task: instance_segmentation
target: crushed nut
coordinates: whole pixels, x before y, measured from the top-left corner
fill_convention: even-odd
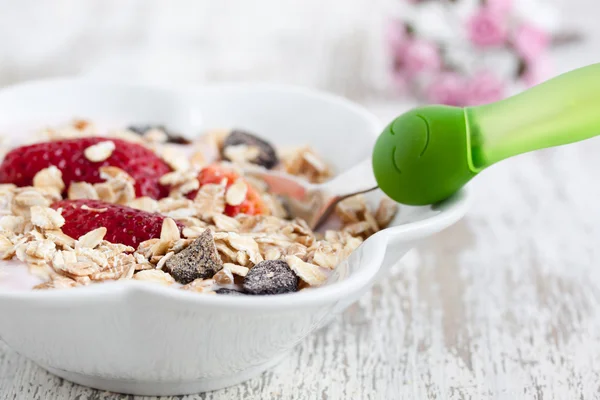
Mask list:
[[[246,184],[243,180],[239,179],[230,186],[227,190],[225,197],[226,203],[230,205],[236,206],[241,204],[246,198],[248,188]]]

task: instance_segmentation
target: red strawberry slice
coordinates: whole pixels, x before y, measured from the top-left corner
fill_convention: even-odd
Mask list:
[[[136,196],[148,196],[156,199],[168,196],[168,189],[159,184],[158,180],[163,175],[171,171],[170,167],[152,151],[140,145],[118,139],[95,137],[89,137],[34,144],[17,148],[8,153],[0,166],[0,183],[12,183],[18,186],[31,186],[36,173],[45,168],[55,166],[61,170],[67,189],[71,183],[83,181],[90,183],[96,183],[104,181],[100,178],[99,168],[103,166],[113,166],[122,169],[136,180]],[[84,154],[85,149],[100,142],[109,140],[115,143],[115,148],[109,158],[100,162],[92,162],[87,159]]]
[[[263,201],[257,191],[251,186],[247,184],[248,188],[246,199],[238,206],[226,205],[225,214],[232,217],[238,214],[257,215],[265,214],[267,209]],[[208,184],[219,184],[226,179],[226,187],[229,188],[237,179],[243,179],[235,172],[229,169],[216,165],[209,165],[201,170],[198,177],[201,186]],[[198,191],[195,191],[188,194],[188,198],[194,199]]]
[[[114,243],[119,243],[131,246],[135,248],[142,242],[151,239],[160,237],[164,215],[146,212],[129,207],[96,200],[64,200],[56,202],[51,206],[55,209],[62,208],[62,215],[65,219],[65,224],[62,228],[63,232],[71,237],[76,239],[92,230],[102,227],[108,228],[105,240]],[[178,224],[181,230],[182,225]]]

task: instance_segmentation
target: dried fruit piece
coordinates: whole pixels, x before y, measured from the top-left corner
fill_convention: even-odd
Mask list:
[[[249,270],[244,279],[243,287],[245,292],[256,295],[268,295],[279,294],[297,291],[298,285],[298,278],[285,261],[281,260],[269,260],[261,262]]]
[[[174,277],[176,281],[183,284],[187,284],[199,278],[210,278],[223,268],[223,264],[218,254],[214,241],[212,233],[210,229],[206,229],[200,236],[185,249],[178,253],[167,261],[164,268],[167,271]]]
[[[166,137],[166,142],[178,144],[187,144],[191,143],[188,139],[178,134],[176,134],[167,129],[164,125],[130,125],[127,129],[139,135],[141,135],[149,139],[151,139],[158,134],[155,132],[163,132]]]
[[[140,243],[153,238],[159,238],[165,217],[159,214],[141,211],[125,206],[108,203],[96,200],[62,200],[51,205],[54,209],[62,208],[66,222],[62,229],[64,233],[76,239],[95,229],[103,227],[107,229],[105,240],[114,243],[122,243],[136,248]]]
[[[244,295],[244,293],[240,291],[232,289],[226,288],[222,288],[217,290],[216,289],[216,293],[222,295],[238,295],[236,296]]]
[[[247,186],[245,199],[238,205],[226,204],[224,212],[227,215],[232,217],[241,214],[254,215],[265,214],[268,210],[257,191],[245,182],[236,172],[218,165],[211,165],[202,169],[198,177],[200,184],[200,192],[204,186],[209,184],[220,185],[224,184],[227,189],[239,181]],[[193,191],[187,195],[189,199],[194,199],[199,192]]]
[[[252,160],[248,160],[253,163],[264,167],[270,169],[277,165],[279,161],[277,154],[273,146],[266,141],[254,135],[244,131],[238,130],[233,130],[226,138],[223,144],[222,155],[225,159],[230,160],[227,156],[227,148],[231,146],[245,145],[249,147],[253,147],[258,149],[258,155]]]
[[[118,139],[112,139],[115,148],[108,158],[99,162],[93,162],[88,159],[85,154],[86,149],[102,142],[106,142],[106,138],[98,137],[86,137],[81,138],[41,143],[16,148],[7,154],[0,166],[0,183],[13,183],[20,187],[32,185],[34,177],[39,171],[55,165],[62,173],[62,179],[67,189],[72,182],[98,183],[102,181],[100,174],[100,167],[112,166],[120,168],[132,177],[135,181],[136,192],[138,196],[148,196],[154,198],[162,198],[168,194],[168,189],[158,183],[160,177],[171,171],[170,167],[150,149],[140,145]]]

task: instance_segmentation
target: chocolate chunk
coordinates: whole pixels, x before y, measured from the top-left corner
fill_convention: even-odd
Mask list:
[[[267,260],[259,263],[250,269],[244,280],[243,287],[244,291],[249,294],[258,295],[262,295],[281,294],[290,292],[294,292],[298,290],[298,278],[285,261],[281,260]]]
[[[165,270],[170,273],[176,281],[182,284],[187,284],[199,278],[210,278],[217,272],[223,268],[223,264],[218,254],[214,241],[212,233],[210,229],[206,229],[199,237],[186,248],[169,259],[165,265]]]
[[[227,159],[223,151],[229,146],[244,145],[255,147],[259,149],[259,155],[253,160],[249,160],[253,163],[264,167],[270,169],[277,165],[279,161],[275,149],[266,141],[254,135],[244,131],[238,130],[233,130],[226,138],[223,144],[222,153],[222,158]]]
[[[162,131],[166,134],[168,143],[181,144],[188,144],[192,142],[184,137],[169,130],[163,125],[131,125],[127,129],[136,133],[140,135],[144,135],[148,131],[152,129],[157,129]]]
[[[244,295],[244,293],[240,291],[232,289],[226,288],[222,288],[217,290],[216,291],[217,294],[226,295],[232,295],[237,296]]]

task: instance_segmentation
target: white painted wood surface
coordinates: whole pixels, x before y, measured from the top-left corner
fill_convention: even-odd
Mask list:
[[[597,398],[600,388],[600,211],[600,187],[597,177],[600,166],[600,138],[583,143],[521,156],[487,170],[473,182],[474,204],[466,219],[423,245],[395,268],[390,276],[327,328],[307,339],[278,367],[258,378],[233,388],[184,398],[215,400],[260,399],[584,399]],[[99,399],[128,398],[80,387],[51,376],[0,344],[0,400],[27,399]],[[390,118],[401,105],[376,108],[381,117]]]

